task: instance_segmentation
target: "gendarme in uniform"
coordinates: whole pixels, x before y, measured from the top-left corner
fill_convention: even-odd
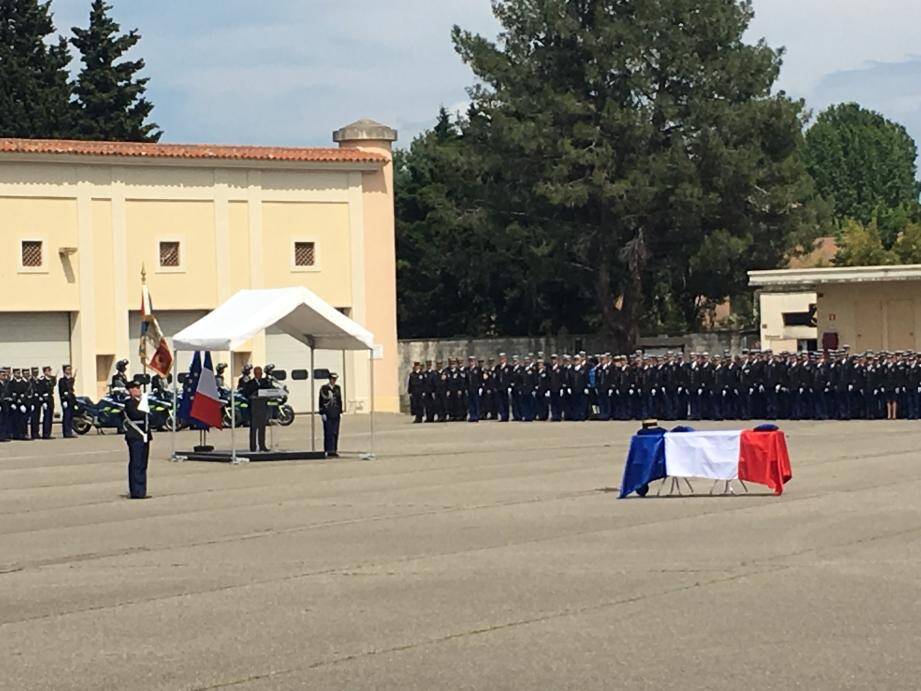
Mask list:
[[[133,381],[127,384],[129,397],[125,404],[124,414],[125,420],[125,437],[129,454],[128,472],[129,490],[130,499],[144,499],[147,495],[147,472],[150,444],[152,434],[148,428],[148,415],[140,409],[141,397],[140,385]]]

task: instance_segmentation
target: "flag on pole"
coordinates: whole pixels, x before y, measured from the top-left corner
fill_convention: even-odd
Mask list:
[[[168,375],[172,367],[172,356],[166,340],[161,331],[153,312],[152,303],[146,283],[146,273],[142,267],[142,283],[141,316],[139,347],[139,359],[143,365],[164,377]],[[152,348],[152,354],[148,361],[148,347]]]
[[[223,421],[222,404],[218,390],[210,352],[206,352],[203,365],[199,376],[197,385],[190,409],[190,416],[195,419],[212,427],[221,429]]]
[[[207,425],[202,423],[191,416],[191,408],[195,393],[197,389],[202,368],[201,363],[201,353],[196,350],[193,356],[188,375],[182,384],[182,390],[178,413],[180,422],[194,429],[206,429]]]

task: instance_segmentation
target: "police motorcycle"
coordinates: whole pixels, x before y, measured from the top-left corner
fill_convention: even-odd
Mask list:
[[[76,400],[73,427],[76,434],[85,435],[94,427],[98,434],[105,434],[110,428],[119,434],[124,433],[124,410],[128,395],[127,390],[128,378],[126,373],[129,360],[122,359],[116,363],[116,372],[111,381],[108,394],[95,403],[88,396],[77,396]],[[172,418],[172,402],[159,399],[155,396],[148,395],[150,422],[152,429],[167,430]],[[139,375],[134,378],[139,381],[143,377]]]
[[[249,425],[250,419],[250,411],[249,402],[242,392],[243,385],[249,380],[253,368],[251,364],[244,365],[241,376],[236,386],[232,388],[223,386],[223,373],[226,366],[222,362],[218,367],[216,376],[218,380],[218,389],[223,408],[223,421],[224,427],[232,427],[232,421],[235,427],[245,427]],[[231,410],[231,399],[233,403],[233,421]]]
[[[127,372],[128,360],[123,359],[116,362],[116,372],[113,376],[109,388],[109,394],[105,396],[95,403],[88,396],[77,396],[76,400],[73,426],[76,433],[80,435],[86,435],[91,429],[96,428],[98,434],[105,434],[105,430],[112,429],[119,433],[124,433],[124,405],[128,397],[127,390]]]
[[[150,423],[153,429],[160,431],[172,431],[174,426],[173,401],[173,394],[168,385],[172,382],[169,376],[165,381],[160,375],[154,375],[150,380],[150,389],[148,395],[148,403],[150,411]],[[177,411],[181,402],[181,393],[180,398],[176,403]],[[180,423],[178,430],[184,429],[184,425]]]
[[[281,380],[272,375],[275,368],[275,364],[267,364],[264,369],[265,376],[267,377],[273,388],[280,390],[285,392],[283,396],[277,399],[273,398],[268,400],[269,414],[269,422],[287,427],[293,423],[295,414],[293,408],[287,404],[288,396],[288,390]]]

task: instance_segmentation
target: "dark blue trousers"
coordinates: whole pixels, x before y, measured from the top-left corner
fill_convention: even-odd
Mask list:
[[[467,406],[468,420],[471,422],[478,422],[480,418],[480,405],[478,391],[472,391],[468,392],[467,401]]]
[[[140,439],[127,439],[127,443],[129,454],[128,472],[129,494],[131,498],[136,499],[146,497],[147,472],[149,451],[149,443]]]
[[[563,417],[563,404],[561,394],[559,391],[551,391],[550,404],[551,417],[552,421],[562,421]]]
[[[42,406],[42,419],[41,424],[42,434],[42,438],[47,439],[51,438],[54,412],[54,408],[51,404],[46,406]]]
[[[507,390],[501,388],[496,392],[496,396],[499,419],[504,422],[509,421],[509,394]]]
[[[341,417],[340,415],[330,415],[328,413],[323,421],[324,441],[324,453],[338,453],[338,441]]]
[[[62,437],[69,438],[75,436],[73,427],[74,409],[73,405],[69,403],[65,403],[62,409]]]

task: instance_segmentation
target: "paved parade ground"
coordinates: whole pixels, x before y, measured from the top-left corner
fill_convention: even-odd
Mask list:
[[[917,422],[785,423],[795,477],[782,497],[759,496],[614,499],[632,423],[411,425],[405,417],[379,416],[378,458],[240,465],[168,462],[169,438],[159,435],[152,454],[148,501],[126,501],[124,441],[114,436],[1,445],[0,454],[0,686],[5,689],[186,689],[231,687],[244,689],[623,688],[916,688],[921,670],[921,473],[921,426]],[[345,419],[343,448],[366,446],[366,418]],[[283,434],[286,446],[306,435],[301,419]],[[698,480],[694,488],[704,495],[710,484]]]

